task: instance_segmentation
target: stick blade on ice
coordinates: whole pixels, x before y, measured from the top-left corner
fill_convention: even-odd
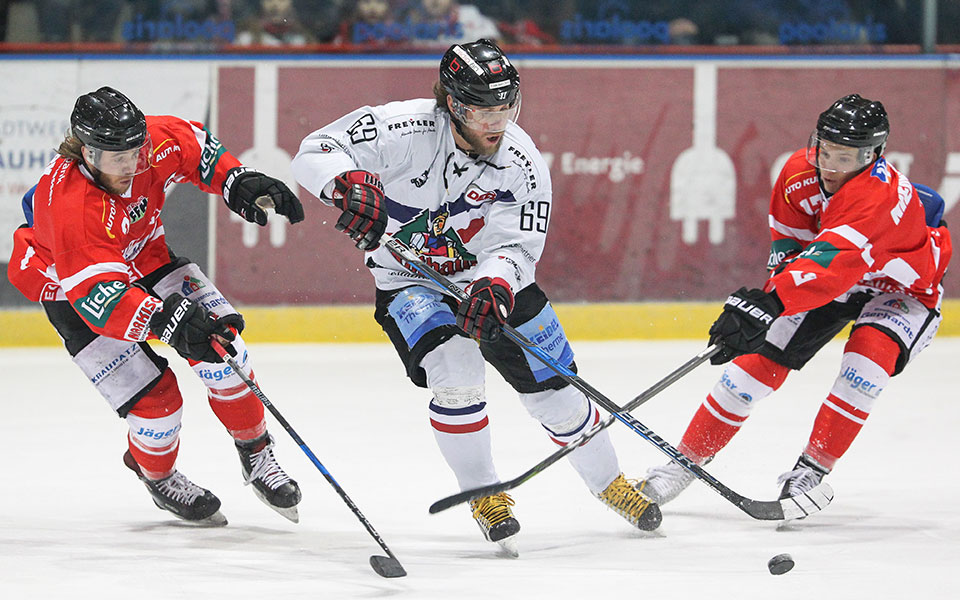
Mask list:
[[[379,555],[374,555],[370,557],[370,563],[375,572],[381,576],[387,578],[394,578],[406,576],[406,571],[396,558]]]

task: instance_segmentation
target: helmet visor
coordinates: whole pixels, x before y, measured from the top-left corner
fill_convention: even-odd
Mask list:
[[[93,167],[105,174],[115,176],[133,176],[144,172],[149,169],[152,156],[152,144],[148,133],[143,144],[138,147],[126,150],[105,150],[89,147],[90,152],[87,157]]]
[[[471,129],[492,133],[496,133],[504,131],[510,121],[516,122],[520,111],[521,99],[519,91],[513,103],[498,106],[486,107],[479,107],[466,105],[455,100],[454,105],[455,112],[463,124]]]
[[[811,135],[807,144],[806,155],[807,162],[823,171],[833,173],[849,173],[857,171],[870,164],[874,158],[874,148],[870,146],[864,147],[857,147],[840,144],[821,138],[818,132],[814,131]]]

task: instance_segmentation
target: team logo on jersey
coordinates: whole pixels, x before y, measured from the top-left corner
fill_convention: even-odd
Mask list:
[[[474,223],[466,230],[459,231],[446,227],[451,212],[445,206],[436,211],[424,210],[412,221],[403,226],[394,236],[414,250],[433,268],[445,275],[468,270],[478,264],[475,256],[464,247],[463,234],[472,237]]]
[[[876,178],[885,183],[889,183],[890,179],[890,172],[889,167],[885,159],[881,157],[875,161],[873,168],[871,170],[870,176]]]
[[[74,309],[90,323],[98,327],[104,327],[118,301],[127,290],[126,284],[120,281],[112,281],[108,282],[100,282],[94,285],[88,295],[78,299],[74,304]]]
[[[768,260],[767,269],[773,270],[786,260],[788,257],[798,253],[802,249],[800,244],[796,240],[790,239],[781,239],[773,241]]]
[[[204,282],[196,278],[193,278],[189,276],[184,276],[184,280],[181,287],[181,294],[184,296],[188,296],[193,293],[196,292],[205,287]]]
[[[148,203],[148,198],[145,196],[140,196],[136,203],[130,205],[127,209],[127,213],[130,224],[135,223],[145,216]]]

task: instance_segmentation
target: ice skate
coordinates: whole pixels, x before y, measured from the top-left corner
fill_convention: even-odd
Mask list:
[[[697,478],[690,471],[674,461],[670,461],[664,465],[653,467],[649,469],[646,477],[638,487],[644,494],[660,507],[673,500]],[[703,462],[704,465],[710,462],[711,458]]]
[[[273,437],[267,434],[249,442],[235,442],[241,460],[242,472],[247,485],[252,484],[254,493],[263,502],[282,516],[295,523],[299,521],[297,506],[301,499],[301,494],[298,484],[285,473],[277,462],[273,453],[274,443]]]
[[[661,524],[662,516],[659,508],[652,500],[637,489],[638,482],[634,480],[627,480],[621,473],[604,491],[597,496],[603,503],[623,517],[632,525],[642,530],[649,531],[655,530]]]
[[[148,490],[157,507],[167,511],[186,521],[200,526],[217,527],[227,525],[227,520],[219,510],[221,505],[220,500],[211,492],[196,485],[178,471],[165,478],[158,480],[152,480],[145,477],[129,450],[123,456],[124,464],[137,474]]]
[[[514,558],[520,556],[516,538],[521,526],[514,516],[510,507],[514,505],[514,500],[505,492],[481,498],[470,503],[472,514],[487,540],[498,543],[504,551]]]
[[[806,493],[820,484],[829,471],[805,454],[801,454],[792,470],[782,474],[778,477],[778,484],[783,484],[779,498],[781,500]],[[786,520],[782,524],[788,524],[793,520]],[[800,520],[806,517],[800,517],[794,520]]]

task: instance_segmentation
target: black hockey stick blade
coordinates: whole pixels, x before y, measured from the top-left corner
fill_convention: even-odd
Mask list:
[[[371,566],[377,574],[385,578],[394,578],[403,577],[407,575],[406,571],[395,557],[378,555],[372,555],[369,560]]]
[[[488,496],[497,494],[514,488],[527,479],[522,476],[509,481],[471,489],[460,492],[441,499],[433,503],[429,508],[429,513],[434,514],[438,513],[460,504]]]

